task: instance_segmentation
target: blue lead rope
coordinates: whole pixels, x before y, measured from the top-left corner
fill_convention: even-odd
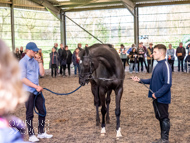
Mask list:
[[[45,117],[46,115],[45,101],[45,99],[42,93],[43,92],[37,92],[36,96],[35,94],[34,105],[34,109],[35,113],[42,117]],[[35,103],[37,96],[38,96],[41,95],[43,99],[43,108],[45,113],[44,114],[44,115],[37,112],[35,108]]]
[[[42,88],[54,94],[59,95],[67,95],[71,94],[75,92],[79,89],[81,88],[81,84],[78,88],[73,91],[69,93],[56,93],[46,88]]]
[[[45,99],[42,93],[43,92],[39,92],[35,91],[36,95],[35,93],[34,105],[34,109],[35,113],[42,117],[45,117],[46,115],[45,101]],[[43,108],[45,113],[44,114],[44,115],[37,112],[35,108],[35,102],[37,98],[37,96],[38,96],[41,95],[43,99]],[[42,88],[54,94],[59,95],[67,95],[71,94],[75,92],[79,89],[81,88],[81,84],[78,88],[71,92],[67,93],[57,93],[50,90],[46,88]]]

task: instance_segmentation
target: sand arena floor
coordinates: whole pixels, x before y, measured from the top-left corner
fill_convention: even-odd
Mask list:
[[[132,75],[137,75],[126,72],[126,78],[124,82],[124,90],[121,105],[121,129],[123,137],[118,140],[115,139],[116,133],[115,128],[116,124],[115,109],[115,96],[113,91],[111,96],[110,113],[110,124],[106,124],[106,136],[102,137],[100,135],[101,126],[96,126],[95,119],[95,108],[93,104],[93,96],[89,84],[79,90],[71,95],[67,96],[58,96],[46,91],[43,92],[46,100],[47,115],[46,118],[46,127],[47,132],[54,135],[52,139],[40,139],[40,142],[45,143],[116,143],[149,143],[160,136],[159,122],[155,119],[152,104],[152,100],[147,97],[148,90],[142,85],[138,83],[130,81],[128,78]],[[174,72],[173,74],[172,97],[172,102],[169,108],[171,122],[170,139],[170,143],[190,143],[190,74]],[[72,91],[78,87],[78,77],[73,76],[64,78],[60,76],[55,79],[48,75],[43,78],[40,78],[40,85],[60,93],[66,93]],[[19,117],[23,120],[25,120],[25,106],[20,104],[15,113],[15,115]],[[141,73],[137,74],[140,78],[149,78],[152,74]],[[34,127],[37,127],[37,116],[35,113],[34,122]],[[26,135],[25,139],[27,140],[28,136]],[[37,129],[35,128],[37,134]]]

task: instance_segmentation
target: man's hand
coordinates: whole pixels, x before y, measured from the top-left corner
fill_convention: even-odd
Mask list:
[[[152,97],[155,99],[157,99],[155,95],[156,94],[152,94]]]
[[[39,93],[40,92],[44,89],[40,86],[37,86],[36,89]]]
[[[42,63],[41,55],[40,57],[37,53],[35,56],[35,60],[39,62],[37,63]]]
[[[131,79],[134,81],[139,82],[140,80],[141,79],[136,76],[132,76]]]

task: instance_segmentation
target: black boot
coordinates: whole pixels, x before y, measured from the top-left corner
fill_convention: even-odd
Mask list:
[[[170,120],[167,118],[165,118],[165,120],[164,118],[162,122],[161,120],[161,125],[162,129],[161,132],[161,136],[162,142],[160,143],[169,143],[169,136],[170,124]]]
[[[168,140],[164,140],[162,139],[163,133],[162,121],[160,121],[160,126],[161,134],[161,138],[159,139],[157,139],[151,143],[169,143]]]

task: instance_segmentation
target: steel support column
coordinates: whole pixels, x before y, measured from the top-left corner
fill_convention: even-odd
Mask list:
[[[60,13],[60,26],[61,38],[61,42],[65,47],[66,43],[66,20],[64,12],[61,10]]]
[[[14,53],[15,49],[15,36],[14,23],[14,0],[12,0],[12,4],[10,4],[11,10],[10,8],[11,22],[11,34],[12,46],[12,50]]]
[[[134,42],[136,45],[137,46],[138,46],[139,40],[139,16],[138,7],[135,7],[134,12]]]

